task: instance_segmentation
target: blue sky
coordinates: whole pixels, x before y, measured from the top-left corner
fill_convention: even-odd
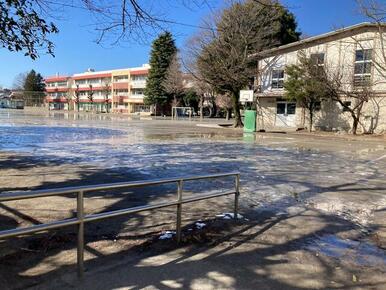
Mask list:
[[[71,74],[84,71],[88,68],[99,70],[138,66],[148,62],[150,43],[137,44],[133,43],[124,43],[118,46],[102,45],[95,44],[96,34],[90,24],[92,20],[84,11],[77,9],[72,9],[71,14],[67,13],[56,22],[60,30],[59,34],[51,38],[55,44],[55,57],[43,55],[38,59],[33,61],[21,53],[9,52],[4,49],[0,49],[0,86],[11,87],[15,76],[19,73],[34,69],[44,76],[53,75],[57,72],[61,74]],[[288,7],[296,16],[300,31],[309,36],[327,32],[335,28],[355,24],[366,20],[357,13],[356,9],[355,0],[283,0],[282,3]],[[211,8],[206,6],[199,9],[193,7],[189,8],[172,5],[173,1],[165,1],[162,9],[168,18],[183,23],[194,25],[198,25],[203,18],[210,12]],[[182,47],[189,36],[196,31],[194,27],[174,25],[170,29],[175,36],[178,47]],[[216,0],[208,0],[214,9],[222,6],[224,1]]]

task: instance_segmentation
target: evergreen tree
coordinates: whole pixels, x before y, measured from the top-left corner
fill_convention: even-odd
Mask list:
[[[164,87],[164,82],[166,78],[168,69],[177,50],[174,40],[170,32],[165,32],[160,34],[158,38],[153,41],[150,59],[150,67],[145,90],[145,98],[144,100],[146,104],[160,106],[161,108],[170,102],[172,96],[168,93],[166,91]]]
[[[38,73],[33,70],[31,70],[26,76],[24,82],[23,88],[24,92],[24,95],[25,105],[29,106],[42,105],[44,101],[44,97],[45,85],[44,80],[40,73]]]
[[[198,111],[199,103],[199,97],[197,93],[194,89],[191,88],[187,90],[183,97],[184,105],[188,107],[193,107],[196,113]]]
[[[330,93],[326,84],[326,75],[323,66],[319,65],[317,58],[313,59],[306,57],[305,53],[301,50],[299,60],[299,64],[286,66],[286,73],[288,77],[284,84],[286,98],[296,101],[308,111],[308,129],[311,133],[312,130],[315,112],[320,109],[320,103],[323,99],[327,99]]]
[[[42,78],[41,74],[36,72],[32,69],[26,76],[24,83],[23,89],[26,91],[41,92],[42,92],[45,90],[45,86],[43,76]]]

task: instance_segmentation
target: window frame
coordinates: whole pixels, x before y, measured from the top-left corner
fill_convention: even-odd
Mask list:
[[[344,101],[343,104],[344,102],[347,107],[351,107],[352,103],[351,101]],[[342,106],[342,112],[349,112],[351,111],[344,106]]]
[[[273,69],[271,72],[271,89],[274,90],[283,89],[284,87],[284,80],[285,74],[284,69],[280,68],[282,69]],[[278,77],[275,77],[274,79],[274,73],[277,72],[278,72]],[[276,84],[274,87],[274,82],[276,82]],[[280,74],[282,74],[282,77],[280,77]]]
[[[322,102],[320,101],[315,101],[314,107],[314,111],[317,112],[321,111],[322,107]]]
[[[316,63],[314,63],[318,66],[324,66],[325,64],[325,53],[323,52],[319,52],[315,53],[311,53],[310,56],[311,61],[316,60]],[[323,56],[322,60],[324,61],[322,62],[318,62],[322,59],[318,56],[322,56],[321,55]]]
[[[372,75],[373,59],[373,49],[371,48],[364,49],[360,48],[355,50],[354,61],[353,83],[353,88],[358,88],[363,87],[370,84]],[[360,73],[357,73],[357,65],[362,65],[362,69]],[[362,55],[361,59],[358,59],[358,52],[362,52]],[[366,72],[366,67],[369,67],[369,72]],[[370,56],[366,53],[370,51]]]

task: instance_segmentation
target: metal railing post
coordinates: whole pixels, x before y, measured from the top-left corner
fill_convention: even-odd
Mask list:
[[[180,243],[181,239],[181,232],[182,214],[182,197],[183,185],[183,181],[182,179],[177,182],[177,203],[178,201],[177,208],[177,214],[176,231],[176,235],[177,243]]]
[[[83,191],[79,191],[77,195],[77,217],[79,222],[78,226],[77,241],[77,261],[78,273],[78,277],[81,278],[83,277],[84,269],[84,201],[83,197],[84,197]]]
[[[234,208],[234,215],[235,219],[238,217],[240,188],[240,174],[237,172],[228,172],[230,173],[184,177],[159,179],[133,182],[102,184],[91,186],[69,187],[50,190],[43,190],[23,192],[17,192],[0,194],[0,202],[38,198],[43,197],[67,195],[68,194],[77,194],[77,212],[76,217],[73,217],[37,225],[6,230],[0,230],[0,240],[7,238],[34,234],[40,232],[49,230],[58,229],[69,226],[77,225],[77,258],[78,276],[82,279],[84,272],[85,223],[89,222],[93,222],[109,218],[162,208],[177,206],[176,237],[177,243],[181,242],[182,231],[181,227],[182,221],[182,205],[218,197],[222,196],[235,195]],[[84,193],[109,189],[128,188],[165,184],[167,183],[177,183],[177,199],[172,201],[155,204],[133,207],[86,215],[84,211]],[[226,177],[235,176],[235,189],[206,194],[190,197],[183,199],[183,182],[188,181]]]
[[[240,184],[240,175],[238,174],[236,174],[235,179],[235,192],[234,209],[234,219],[237,219],[238,217],[239,197],[239,193],[240,194],[239,190]]]

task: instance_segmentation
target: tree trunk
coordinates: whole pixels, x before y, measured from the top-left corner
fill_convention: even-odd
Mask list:
[[[359,104],[356,110],[351,111],[351,115],[353,119],[353,123],[352,134],[355,135],[357,134],[357,131],[360,120],[362,108],[363,108],[363,102],[360,104]]]
[[[232,99],[234,115],[234,122],[233,126],[236,128],[241,127],[243,127],[242,119],[241,118],[239,102],[239,97],[238,92],[233,92],[232,95]]]
[[[313,110],[309,110],[309,126],[308,131],[311,132],[312,132],[313,120]]]
[[[200,97],[200,119],[202,122],[203,118],[203,111],[204,97],[202,94]]]
[[[353,116],[353,121],[352,134],[355,135],[357,134],[357,130],[359,122],[359,118]]]
[[[231,115],[230,109],[227,108],[226,111],[226,120],[229,120],[230,118],[230,113]]]
[[[211,100],[212,108],[210,113],[210,117],[215,117],[217,114],[217,107],[215,101],[215,97],[213,96],[212,95]]]

